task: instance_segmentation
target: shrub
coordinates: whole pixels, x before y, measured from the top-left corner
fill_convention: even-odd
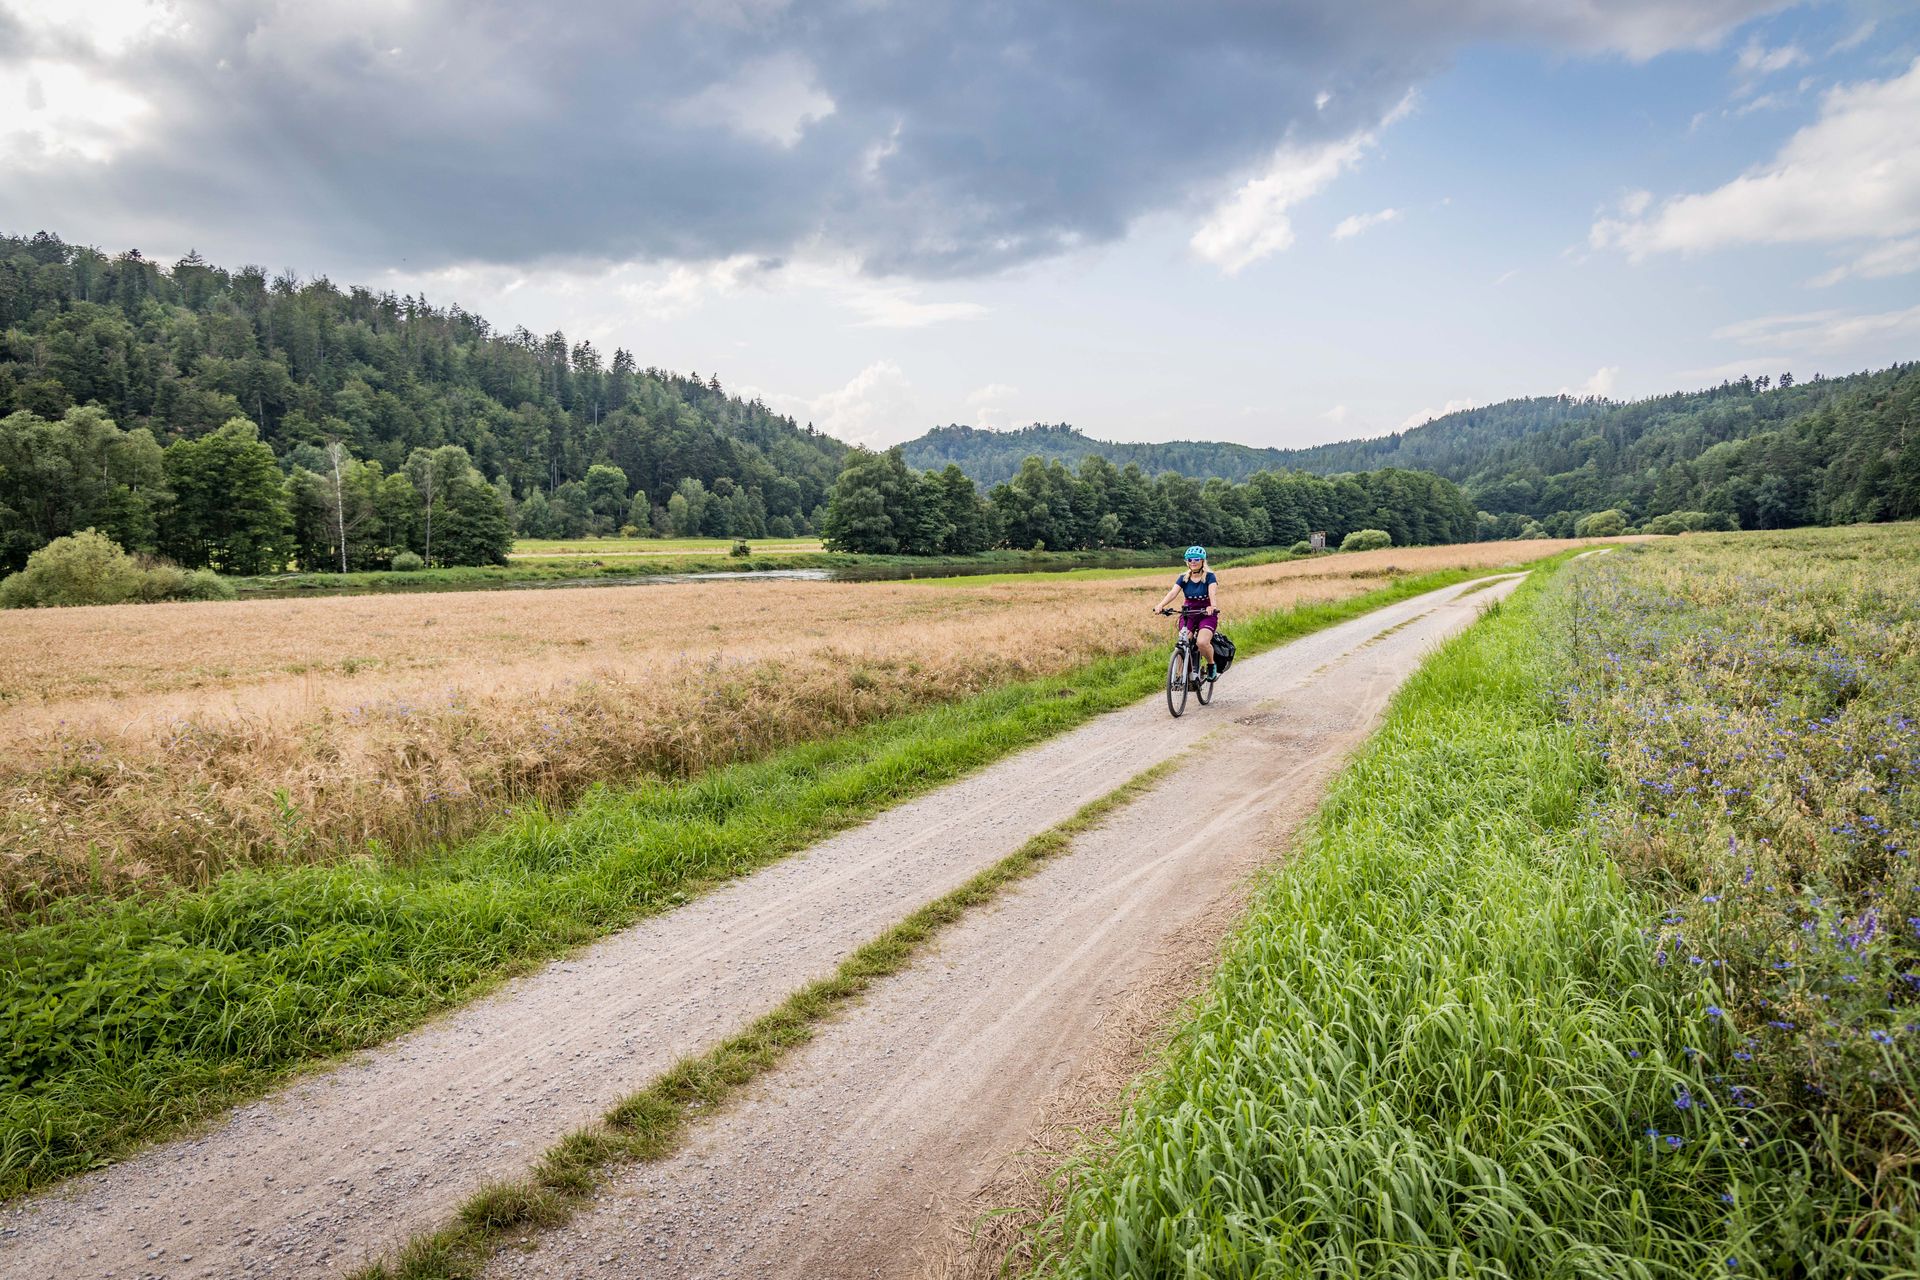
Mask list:
[[[53,541],[30,556],[25,568],[0,583],[0,606],[15,608],[119,603],[136,597],[144,584],[144,573],[138,564],[110,539],[91,528]]]
[[[392,558],[391,565],[392,570],[398,572],[414,572],[424,569],[424,562],[419,555],[410,551],[401,551]]]
[[[1613,537],[1626,533],[1628,521],[1625,513],[1616,508],[1590,514],[1575,522],[1574,537]]]
[[[187,600],[231,600],[236,598],[237,591],[231,582],[211,570],[201,569],[184,573],[182,584],[175,594],[175,598]]]
[[[743,558],[751,555],[751,547],[745,539],[737,539],[732,545],[728,553],[730,557]]]
[[[619,530],[619,536],[623,539],[634,539],[641,536],[641,530],[636,526],[632,524],[624,524]]]
[[[1387,548],[1392,545],[1392,537],[1387,531],[1376,529],[1362,529],[1349,532],[1343,540],[1339,549],[1344,552],[1349,551],[1367,551]]]
[[[1677,511],[1658,516],[1646,522],[1642,527],[1642,532],[1660,535],[1673,535],[1686,532],[1717,531],[1732,531],[1736,526],[1731,517],[1725,513],[1693,511]]]
[[[52,607],[174,600],[233,599],[236,593],[230,583],[208,570],[185,571],[169,561],[142,556],[130,556],[112,540],[90,528],[53,541],[30,556],[24,569],[0,583],[0,607]]]
[[[1311,543],[1305,540],[1301,540],[1292,545],[1290,549],[1291,554],[1298,556],[1310,555],[1312,551]]]

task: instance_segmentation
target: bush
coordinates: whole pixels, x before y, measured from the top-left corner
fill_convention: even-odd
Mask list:
[[[632,524],[623,524],[619,530],[619,536],[623,539],[634,539],[641,536],[641,530],[636,526]]]
[[[1292,545],[1290,549],[1290,553],[1297,556],[1311,555],[1312,549],[1311,543],[1305,540],[1301,540]]]
[[[1715,531],[1732,531],[1736,526],[1732,518],[1725,513],[1692,511],[1677,511],[1656,517],[1646,522],[1642,527],[1642,532],[1660,535],[1673,535],[1688,532]]]
[[[1574,537],[1607,537],[1620,536],[1626,532],[1628,523],[1625,513],[1616,508],[1590,514],[1576,521],[1574,528]]]
[[[231,600],[236,598],[238,592],[231,582],[211,570],[201,569],[187,572],[183,576],[183,581],[174,598],[188,600]]]
[[[1347,533],[1339,548],[1342,552],[1384,549],[1393,545],[1391,536],[1387,531],[1376,529],[1362,529]]]
[[[401,551],[392,558],[391,569],[397,572],[413,572],[422,570],[425,566],[421,557],[417,554],[410,551]]]
[[[751,547],[745,539],[737,539],[732,545],[728,553],[730,557],[743,558],[751,555]]]
[[[92,529],[55,540],[31,555],[24,569],[0,582],[0,607],[55,607],[185,599],[194,600],[235,598],[233,586],[209,570],[185,571],[168,561],[130,556],[112,540]]]

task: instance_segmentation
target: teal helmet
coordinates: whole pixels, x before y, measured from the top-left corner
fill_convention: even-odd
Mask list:
[[[1186,560],[1205,560],[1207,555],[1205,548],[1198,545],[1193,545],[1188,548],[1185,553]]]

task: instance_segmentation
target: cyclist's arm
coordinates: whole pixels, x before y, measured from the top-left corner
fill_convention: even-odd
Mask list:
[[[1180,589],[1177,584],[1170,588],[1158,603],[1151,607],[1153,611],[1157,612],[1167,607],[1172,601],[1176,594],[1180,593]]]
[[[1219,609],[1219,599],[1218,582],[1216,581],[1208,585],[1209,604],[1210,610],[1217,613]]]

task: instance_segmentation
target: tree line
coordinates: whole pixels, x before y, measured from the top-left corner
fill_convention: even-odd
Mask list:
[[[252,422],[239,416],[200,436],[176,438],[164,448],[146,426],[124,430],[96,406],[80,406],[51,421],[24,410],[0,419],[0,569],[18,570],[32,552],[63,536],[91,527],[128,551],[169,558],[188,568],[210,568],[229,575],[275,572],[293,563],[309,569],[340,571],[389,568],[413,555],[424,565],[503,564],[513,541],[507,499],[477,470],[459,445],[415,450],[390,474],[377,461],[357,459],[343,443],[300,447],[292,461],[277,459]]]
[[[879,554],[959,554],[1000,546],[1049,550],[1156,547],[1194,543],[1244,547],[1294,543],[1324,531],[1333,545],[1360,529],[1383,529],[1400,546],[1470,541],[1477,535],[1476,512],[1456,485],[1429,473],[1392,469],[1322,478],[1299,471],[1261,471],[1240,484],[1213,477],[1203,482],[1172,471],[1151,477],[1136,463],[1118,467],[1100,455],[1087,456],[1071,471],[1059,459],[1026,458],[1016,473],[984,494],[954,462],[937,471],[917,471],[898,447],[881,452],[853,451],[833,488],[822,527],[830,547]]]
[[[384,482],[404,473],[417,488],[423,477],[416,455],[455,446],[499,497],[516,529],[533,537],[617,533],[757,537],[814,532],[847,446],[723,389],[718,377],[644,368],[623,348],[605,357],[589,340],[569,341],[564,333],[496,332],[487,321],[460,308],[248,267],[229,272],[191,253],[166,268],[132,251],[112,256],[44,234],[0,237],[0,417],[24,411],[43,424],[64,422],[70,408],[93,406],[129,435],[142,431],[161,449],[214,434],[236,419],[248,420],[288,481],[300,470],[324,477],[335,444]],[[24,522],[0,510],[0,541],[13,548],[31,537]],[[362,527],[391,528],[391,501],[384,516],[363,519]],[[402,545],[384,533],[359,539],[369,547]]]

